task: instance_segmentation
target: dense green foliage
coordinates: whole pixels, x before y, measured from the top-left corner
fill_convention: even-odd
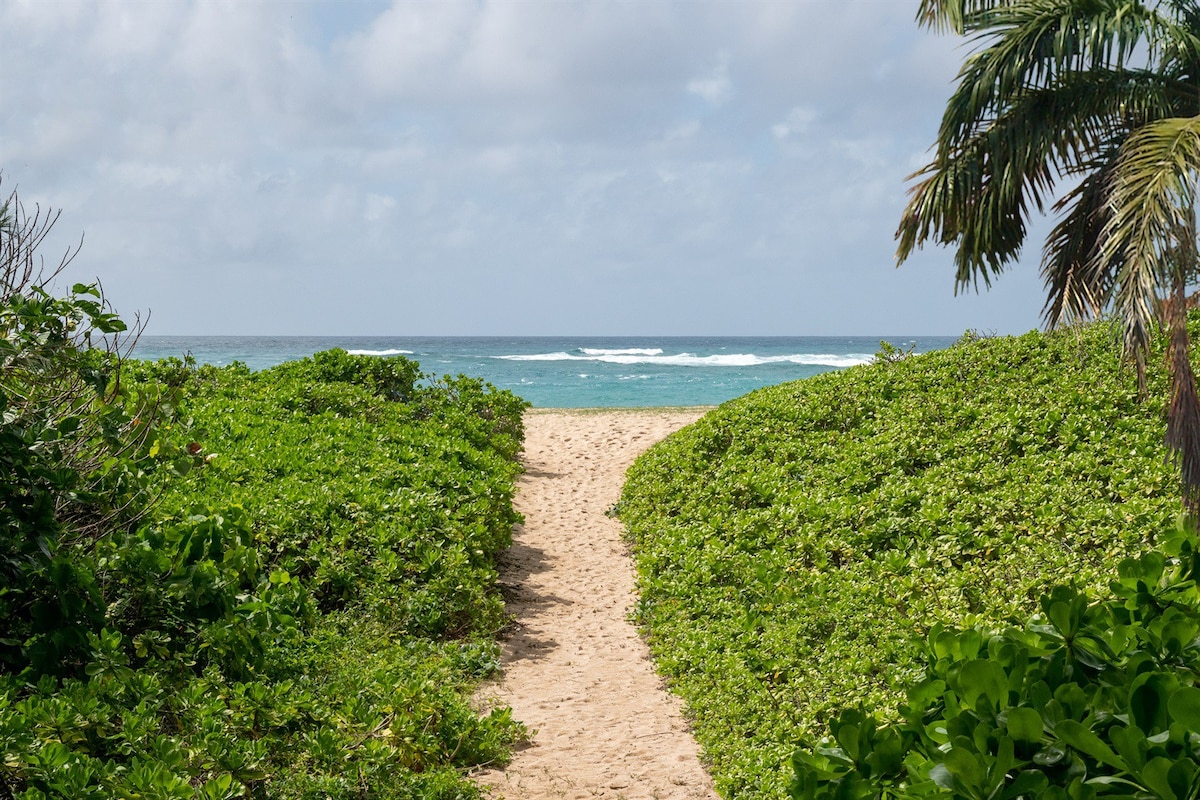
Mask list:
[[[953,247],[957,288],[988,283],[1020,258],[1034,216],[1052,208],[1058,216],[1043,251],[1047,323],[1090,318],[1110,308],[1121,328],[1125,349],[1143,367],[1155,323],[1162,319],[1162,297],[1175,295],[1182,305],[1184,290],[1196,277],[1196,177],[1200,162],[1200,10],[1191,0],[919,0],[918,21],[927,26],[955,32],[969,48],[938,128],[932,161],[917,174],[897,234],[901,262],[926,242]],[[1200,459],[1195,431],[1183,458]],[[1185,412],[1194,427],[1200,410],[1190,402]],[[1166,314],[1169,326],[1182,318]]]
[[[723,406],[645,454],[632,468],[618,511],[631,536],[640,575],[639,617],[661,670],[686,701],[721,793],[727,797],[779,797],[790,781],[789,758],[797,742],[815,739],[842,708],[896,708],[902,684],[921,675],[921,639],[937,626],[1001,625],[1027,618],[1048,586],[1070,582],[1085,590],[1106,585],[1116,564],[1170,526],[1178,510],[1177,475],[1163,445],[1162,405],[1138,401],[1134,377],[1120,370],[1108,326],[1091,326],[1052,334],[982,340],[969,337],[947,351],[905,358],[896,351],[872,365],[758,391]],[[1152,370],[1151,387],[1160,397],[1167,378]]]
[[[78,667],[88,645],[87,634],[100,621],[103,611],[94,578],[64,554],[63,538],[90,540],[110,525],[127,522],[143,500],[146,480],[130,464],[153,466],[145,456],[145,437],[129,429],[133,418],[142,418],[148,431],[156,417],[154,402],[125,387],[109,387],[109,364],[98,354],[79,347],[76,331],[118,332],[124,326],[98,303],[98,293],[91,287],[76,285],[69,296],[55,299],[37,287],[0,297],[0,409],[4,415],[0,433],[0,621],[0,670],[18,670],[29,664],[40,672],[64,672]]]
[[[494,637],[503,616],[492,563],[518,518],[511,505],[525,402],[470,378],[446,379],[420,385],[418,365],[401,359],[371,359],[334,351],[254,375],[242,367],[197,369],[181,361],[140,364],[88,347],[88,335],[122,327],[88,286],[61,300],[20,286],[0,304],[0,471],[0,798],[465,798],[479,795],[462,773],[474,765],[502,760],[520,729],[505,708],[481,714],[469,704],[471,687],[497,665]]]
[[[1041,600],[1041,612],[1026,625],[997,632],[934,630],[928,638],[926,675],[910,687],[901,720],[882,727],[858,709],[848,709],[831,722],[831,737],[796,754],[793,797],[815,800],[894,798],[996,798],[1000,800],[1086,800],[1104,798],[1183,800],[1200,794],[1200,589],[1200,560],[1194,532],[1185,530],[1158,549],[1122,562],[1110,589],[1098,603],[1073,588],[1059,587]]]

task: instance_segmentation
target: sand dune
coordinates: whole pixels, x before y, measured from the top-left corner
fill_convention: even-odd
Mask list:
[[[534,731],[529,744],[518,750],[510,767],[476,776],[497,797],[519,800],[610,798],[679,800],[716,797],[676,698],[666,693],[628,616],[634,599],[634,575],[618,522],[605,515],[618,499],[626,470],[638,454],[657,441],[702,416],[704,409],[638,409],[594,411],[533,410],[526,415],[526,473],[519,486],[517,506],[526,517],[501,565],[501,579],[514,622],[504,641],[503,678],[483,688],[483,699],[513,706],[514,716]]]

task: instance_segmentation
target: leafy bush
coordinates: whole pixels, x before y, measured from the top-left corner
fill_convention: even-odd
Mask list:
[[[124,329],[94,286],[78,286],[64,298],[53,297],[30,269],[38,226],[0,212],[0,588],[0,798],[454,798],[480,796],[463,774],[474,765],[503,761],[521,729],[506,709],[476,710],[469,701],[474,684],[496,668],[502,604],[494,585],[494,555],[510,541],[524,401],[467,377],[420,385],[419,365],[402,359],[371,359],[334,351],[256,375],[243,367],[201,368],[178,358],[152,364],[126,361],[107,337]]]
[[[926,644],[926,674],[909,689],[902,720],[880,727],[875,719],[859,710],[846,710],[830,723],[831,736],[814,749],[797,751],[792,796],[798,798],[1041,798],[1154,798],[1172,800],[1195,797],[1200,780],[1200,656],[1200,559],[1194,535],[1179,533],[1157,550],[1123,561],[1109,593],[1097,603],[1075,588],[1059,586],[1040,600],[1041,612],[1024,627],[992,632],[970,629],[954,631],[935,626]]]
[[[790,756],[797,741],[814,740],[845,707],[895,708],[905,684],[921,675],[921,640],[938,626],[1003,625],[1027,617],[1049,585],[1073,583],[1086,592],[1107,585],[1112,565],[1143,550],[1156,532],[1169,528],[1178,510],[1178,474],[1166,456],[1161,405],[1138,401],[1134,376],[1122,372],[1106,326],[1002,339],[967,338],[947,351],[894,359],[758,391],[723,406],[646,453],[631,469],[618,512],[628,529],[640,575],[638,616],[663,675],[686,702],[720,791],[727,797],[778,797],[791,781]],[[1162,396],[1166,376],[1160,371],[1150,374],[1152,396]]]
[[[418,363],[404,358],[379,358],[351,355],[339,349],[317,353],[310,358],[278,366],[275,371],[281,376],[296,377],[317,385],[330,384],[349,384],[366,388],[371,394],[393,402],[406,402],[412,397],[416,383],[421,376]]]
[[[523,401],[466,378],[415,388],[412,362],[377,365],[376,360],[335,352],[254,375],[241,366],[196,369],[185,362],[125,363],[121,379],[131,393],[167,387],[184,415],[172,422],[182,463],[160,486],[152,512],[90,540],[69,563],[87,567],[100,616],[83,634],[81,670],[60,681],[30,673],[0,684],[0,783],[16,797],[358,797],[364,784],[378,797],[474,797],[479,792],[461,776],[465,766],[501,761],[521,728],[504,708],[481,714],[468,703],[472,686],[497,667],[498,652],[492,638],[502,623],[502,603],[495,587],[494,555],[510,541]],[[379,376],[402,376],[406,391]]]
[[[519,519],[511,506],[525,402],[466,378],[416,390],[409,405],[385,400],[358,378],[382,359],[334,352],[253,374],[243,369],[201,368],[190,404],[193,436],[208,460],[205,469],[188,476],[186,487],[163,498],[164,507],[183,514],[192,503],[234,503],[253,516],[259,548],[270,569],[282,570],[307,585],[322,612],[365,606],[389,617],[398,630],[421,635],[493,634],[502,625],[502,603],[494,588],[493,555],[510,543],[512,525]],[[318,407],[309,402],[315,397],[337,398]]]
[[[96,285],[75,284],[65,297],[54,297],[45,288],[70,261],[70,254],[48,276],[38,272],[35,249],[48,233],[56,216],[27,216],[14,195],[0,210],[0,613],[0,672],[67,675],[78,674],[87,658],[89,637],[102,628],[104,615],[102,588],[89,552],[93,543],[110,532],[135,523],[145,506],[157,472],[171,465],[167,433],[173,414],[171,392],[157,385],[134,389],[119,382],[120,348],[114,337],[127,327],[108,307]]]

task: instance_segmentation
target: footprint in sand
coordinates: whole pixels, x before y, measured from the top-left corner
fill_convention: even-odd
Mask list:
[[[526,520],[514,533],[514,545],[501,560],[501,581],[518,586],[507,602],[518,632],[504,640],[503,678],[481,694],[495,702],[512,706],[514,716],[536,732],[530,746],[518,751],[507,769],[484,772],[475,776],[494,796],[517,800],[608,798],[675,800],[717,800],[711,780],[700,765],[697,746],[682,716],[679,701],[664,691],[644,644],[628,619],[634,597],[634,571],[621,540],[621,524],[603,513],[618,501],[626,470],[644,448],[699,418],[705,410],[639,410],[603,412],[533,411],[526,415],[526,465],[537,464],[520,481],[516,504]]]

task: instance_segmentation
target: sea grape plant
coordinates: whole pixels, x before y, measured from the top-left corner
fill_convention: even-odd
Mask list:
[[[134,524],[146,507],[157,473],[170,468],[180,451],[170,444],[175,398],[172,388],[152,383],[137,388],[121,382],[121,335],[128,327],[107,304],[98,285],[77,283],[61,297],[50,292],[51,282],[71,263],[71,252],[52,270],[43,273],[35,249],[46,237],[58,216],[40,211],[29,215],[14,194],[0,210],[0,381],[0,673],[33,668],[36,674],[77,672],[86,658],[89,635],[97,632],[103,621],[103,600],[92,569],[76,556],[110,531]]]
[[[1069,586],[1057,586],[1040,599],[1040,611],[1023,626],[996,630],[934,626],[925,645],[925,673],[910,686],[898,720],[882,723],[861,708],[847,709],[830,722],[828,738],[796,752],[791,797],[809,800],[952,797],[967,800],[1187,800],[1200,796],[1200,555],[1196,536],[1182,525],[1157,548],[1122,562],[1108,592],[1100,600]]]
[[[379,797],[394,800],[472,800],[481,794],[465,775],[473,766],[502,762],[522,729],[506,708],[478,709],[470,697],[475,684],[498,667],[495,634],[504,623],[494,561],[519,517],[512,505],[525,402],[468,377],[426,382],[415,362],[329,352],[255,375],[239,363],[227,368],[198,367],[187,357],[150,364],[134,360],[112,339],[126,328],[96,285],[80,284],[61,294],[49,284],[62,268],[43,274],[35,251],[56,215],[26,215],[14,198],[0,208],[0,798],[7,800],[150,798],[200,800]]]
[[[1101,324],[1018,337],[967,336],[950,349],[865,365],[760,390],[726,404],[644,453],[630,469],[619,507],[639,569],[638,617],[663,677],[685,701],[720,793],[743,800],[784,797],[792,777],[790,759],[798,741],[815,741],[843,708],[862,705],[880,714],[904,701],[904,685],[922,670],[921,644],[935,625],[998,628],[1031,615],[1049,586],[1073,581],[1093,598],[1108,584],[1115,564],[1145,551],[1178,514],[1177,469],[1162,442],[1162,408],[1138,400],[1136,382],[1112,349],[1112,328]],[[1164,358],[1154,358],[1148,374],[1153,391],[1165,391]]]

